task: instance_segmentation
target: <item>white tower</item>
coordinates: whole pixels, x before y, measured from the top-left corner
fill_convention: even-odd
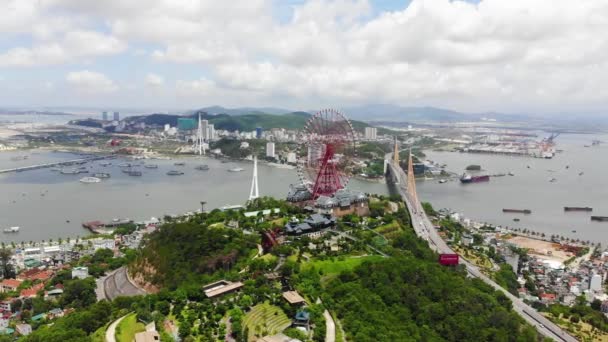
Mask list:
[[[198,116],[198,127],[196,141],[194,148],[195,146],[195,153],[197,153],[200,155],[204,155],[205,153],[203,142],[204,137],[203,136],[203,129],[201,123],[201,115],[199,111]]]
[[[254,162],[253,175],[250,193],[249,200],[251,200],[259,198],[258,180],[257,165],[257,156],[254,156]]]

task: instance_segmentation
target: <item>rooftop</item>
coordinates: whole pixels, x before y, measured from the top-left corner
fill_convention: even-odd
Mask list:
[[[222,295],[229,292],[239,289],[245,285],[241,282],[234,282],[234,283],[224,280],[205,286],[204,289],[205,295],[209,298],[211,298]],[[216,286],[212,286],[216,284]]]
[[[296,291],[288,291],[283,293],[283,297],[291,304],[295,304],[304,303],[305,301],[305,299]]]

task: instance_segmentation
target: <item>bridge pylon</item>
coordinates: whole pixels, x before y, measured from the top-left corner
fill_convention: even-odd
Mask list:
[[[410,197],[415,204],[419,203],[417,196],[416,186],[415,181],[415,177],[413,165],[413,159],[412,155],[411,148],[410,148],[408,160],[407,183],[407,190]]]

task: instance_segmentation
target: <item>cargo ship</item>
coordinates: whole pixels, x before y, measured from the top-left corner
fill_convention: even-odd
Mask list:
[[[471,176],[470,174],[464,173],[460,178],[461,183],[469,183],[486,182],[490,180],[490,176],[489,175],[475,176]]]
[[[591,216],[591,220],[594,221],[604,222],[608,222],[608,216]]]
[[[564,207],[564,211],[576,211],[591,212],[593,209],[590,207]]]
[[[531,210],[527,209],[502,209],[503,213],[516,213],[531,214],[532,212]]]

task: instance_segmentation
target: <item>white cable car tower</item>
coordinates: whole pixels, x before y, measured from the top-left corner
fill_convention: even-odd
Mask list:
[[[253,175],[250,193],[249,198],[249,200],[253,200],[259,198],[258,178],[257,165],[257,156],[254,156],[254,162]]]

